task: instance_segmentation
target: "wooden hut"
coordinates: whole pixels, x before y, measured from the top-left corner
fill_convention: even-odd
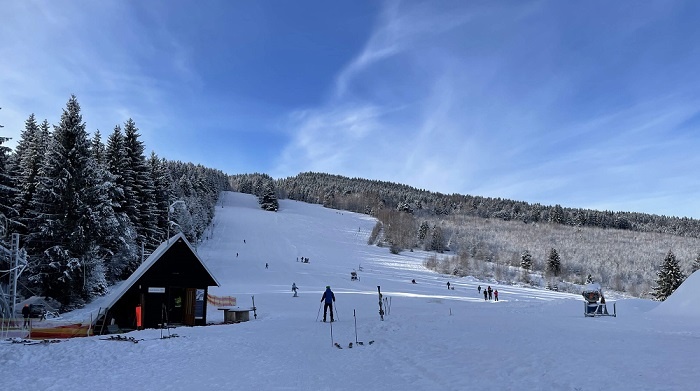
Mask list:
[[[95,323],[95,333],[120,332],[136,329],[183,325],[206,325],[206,315],[208,287],[220,285],[182,233],[179,233],[160,245],[135,271],[132,275],[110,294],[110,299]]]

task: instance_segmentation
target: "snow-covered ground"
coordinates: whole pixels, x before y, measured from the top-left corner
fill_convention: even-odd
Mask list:
[[[418,251],[392,255],[387,249],[365,244],[375,221],[366,216],[283,199],[278,213],[262,211],[253,196],[226,192],[205,242],[198,245],[198,252],[222,285],[209,291],[215,295],[235,295],[240,306],[250,306],[254,295],[258,318],[242,324],[175,328],[178,338],[160,339],[161,330],[147,330],[125,334],[143,340],[138,343],[103,341],[99,337],[79,338],[51,344],[25,345],[0,342],[0,384],[6,389],[67,390],[85,389],[134,390],[500,390],[695,390],[700,382],[697,366],[700,355],[700,276],[697,272],[664,304],[639,299],[617,300],[618,317],[584,318],[581,296],[508,286],[491,285],[500,292],[500,302],[486,301],[476,290],[489,284],[468,278],[452,279],[424,269],[421,262],[428,254]],[[327,284],[335,291],[339,321],[332,323],[318,322],[321,294]],[[377,285],[392,303],[383,322],[379,319]],[[67,319],[84,317],[99,306],[98,301],[78,312],[64,315]],[[210,305],[207,321],[221,323],[224,315]],[[294,281],[300,289],[298,298],[292,297],[291,286]],[[360,281],[351,281],[350,272],[357,269]],[[365,345],[347,348],[356,339]],[[301,257],[308,257],[311,263],[296,262]],[[447,291],[447,281],[457,288]]]

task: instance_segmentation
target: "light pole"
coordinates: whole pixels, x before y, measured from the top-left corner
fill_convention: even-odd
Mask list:
[[[170,217],[171,209],[174,213],[174,206],[181,203],[183,206],[186,203],[182,200],[177,200],[170,204],[168,208],[167,229],[167,238],[166,240],[169,245],[170,234],[169,233],[170,229],[170,225],[175,223],[170,221]]]

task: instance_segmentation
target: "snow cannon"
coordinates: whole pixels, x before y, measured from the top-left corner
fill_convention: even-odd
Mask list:
[[[602,292],[599,284],[596,283],[586,284],[582,293],[583,296],[586,301],[591,304],[597,304],[600,299],[602,295]]]
[[[584,297],[584,314],[586,317],[607,316],[611,316],[616,317],[616,307],[613,301],[613,312],[609,313],[607,309],[607,305],[600,285],[596,283],[590,283],[585,286],[581,295]]]

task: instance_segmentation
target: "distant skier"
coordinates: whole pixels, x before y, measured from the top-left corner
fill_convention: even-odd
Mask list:
[[[447,289],[450,290],[450,282],[448,281],[446,285],[447,285]]]
[[[479,295],[481,292],[481,287],[479,284],[478,289]]]
[[[608,313],[605,299],[602,293],[602,291],[600,297],[601,295],[599,310],[599,314],[600,312],[601,308],[603,312],[602,313],[606,315],[608,315]]]
[[[495,301],[496,301],[500,300],[498,298],[498,290],[494,290],[494,297]]]
[[[334,323],[333,305],[335,298],[334,294],[331,290],[330,286],[326,286],[326,289],[322,296],[321,301],[324,302],[325,300],[324,309],[324,313],[323,322],[326,322],[327,314],[328,309],[330,309],[330,321]]]
[[[294,293],[293,297],[298,297],[297,291],[298,289],[295,283],[293,283],[292,286],[292,290]]]
[[[28,304],[25,304],[23,308],[22,309],[22,314],[24,319],[23,328],[28,328],[28,327],[30,324],[30,308]]]
[[[492,296],[493,292],[492,288],[489,285],[487,289],[488,293],[488,299],[491,300],[492,300]]]
[[[265,269],[268,269],[268,265],[269,267],[268,263],[265,263]]]
[[[484,300],[486,301],[488,298],[488,293],[486,289],[483,290]]]
[[[412,279],[412,284],[416,284],[416,280],[414,279]]]

